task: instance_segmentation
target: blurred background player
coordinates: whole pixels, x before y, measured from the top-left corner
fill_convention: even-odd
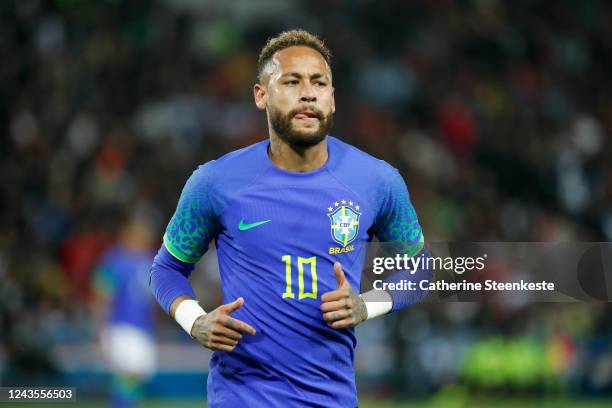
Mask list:
[[[143,393],[143,386],[154,373],[156,364],[156,347],[154,339],[153,308],[152,298],[148,289],[148,273],[153,257],[151,246],[154,235],[154,230],[149,219],[141,213],[130,216],[122,227],[118,241],[105,252],[95,274],[93,310],[95,319],[98,323],[100,345],[108,360],[112,373],[112,382],[111,405],[115,407],[131,407],[136,406]]]

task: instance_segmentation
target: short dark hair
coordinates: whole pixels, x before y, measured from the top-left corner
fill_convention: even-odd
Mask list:
[[[266,44],[262,49],[259,55],[258,60],[257,78],[261,83],[261,76],[266,65],[276,52],[294,46],[306,46],[315,50],[321,54],[327,63],[331,66],[331,53],[323,41],[316,36],[304,30],[298,29],[282,32],[273,38],[269,38]]]

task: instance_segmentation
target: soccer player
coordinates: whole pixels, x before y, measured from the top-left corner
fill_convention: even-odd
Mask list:
[[[119,241],[106,252],[98,266],[94,279],[94,299],[93,308],[94,318],[100,330],[101,346],[108,359],[112,373],[111,406],[125,408],[136,406],[141,396],[143,385],[154,372],[156,363],[156,348],[153,337],[153,300],[148,285],[149,271],[153,256],[151,249],[154,233],[148,217],[136,213],[122,228]]]
[[[384,301],[374,301],[378,295],[372,291],[359,295],[360,277],[368,243],[376,236],[381,242],[390,242],[414,254],[423,249],[423,236],[404,181],[395,168],[329,135],[335,107],[329,51],[320,39],[302,30],[292,30],[270,39],[261,52],[258,63],[258,83],[253,86],[256,107],[266,112],[270,138],[198,167],[186,183],[151,270],[151,287],[161,306],[201,345],[213,350],[208,379],[208,402],[210,407],[287,407],[294,406],[353,407],[357,405],[353,360],[356,341],[353,327],[364,321],[414,303],[415,298],[400,292],[384,293]],[[224,304],[207,313],[198,305],[187,277],[213,240],[217,246]]]

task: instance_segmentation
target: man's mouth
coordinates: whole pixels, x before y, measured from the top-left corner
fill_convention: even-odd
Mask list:
[[[313,112],[309,111],[303,111],[305,112],[300,112],[295,115],[294,116],[295,119],[302,120],[317,120],[319,119],[317,114]]]

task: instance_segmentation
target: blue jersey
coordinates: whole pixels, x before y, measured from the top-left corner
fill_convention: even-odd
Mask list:
[[[195,263],[204,254],[212,240],[216,241],[224,304],[243,296],[245,304],[231,316],[252,325],[258,331],[255,336],[246,334],[232,353],[213,352],[208,380],[208,399],[210,407],[273,407],[301,406],[346,407],[357,405],[353,363],[356,340],[353,329],[333,329],[324,322],[320,307],[322,294],[337,289],[332,265],[339,260],[350,285],[358,292],[368,242],[376,235],[380,240],[419,246],[423,241],[422,233],[404,181],[393,167],[333,137],[328,137],[328,160],[322,167],[307,173],[287,172],[273,165],[268,155],[269,140],[263,141],[200,166],[188,180],[164,237],[166,249],[180,261]]]
[[[102,290],[111,302],[109,319],[111,324],[127,324],[138,327],[148,333],[152,333],[153,319],[153,300],[148,285],[149,271],[153,257],[149,251],[132,251],[119,243],[107,251],[98,267],[96,279],[98,289]]]

